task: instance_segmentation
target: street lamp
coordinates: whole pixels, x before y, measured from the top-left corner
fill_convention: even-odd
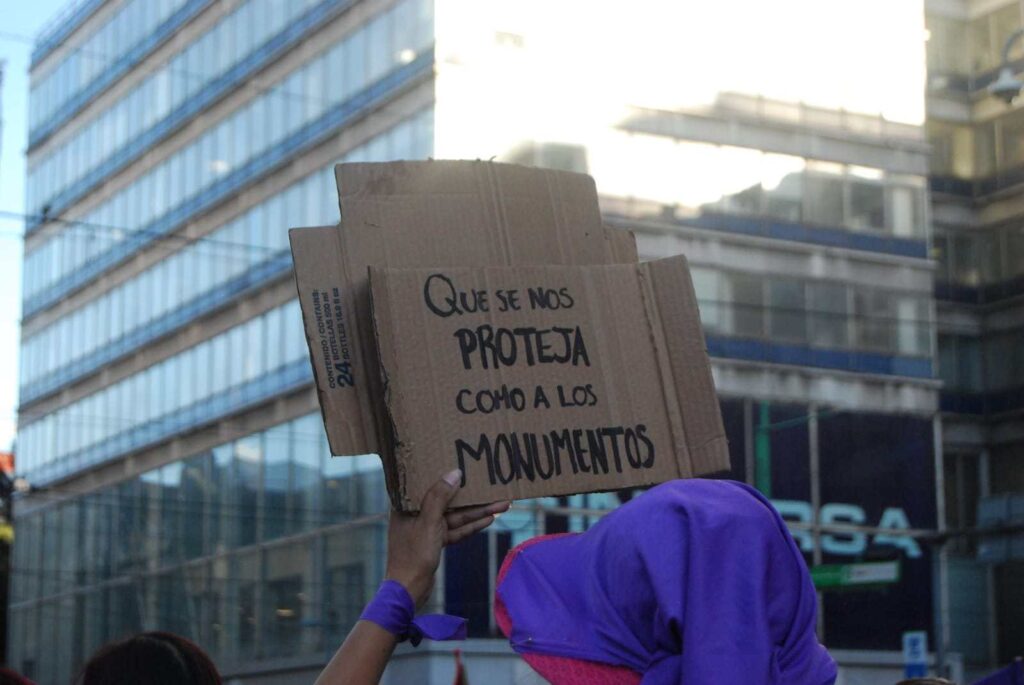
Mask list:
[[[989,93],[1002,100],[1008,105],[1012,104],[1013,100],[1019,95],[1024,85],[1014,74],[1009,64],[1009,54],[1014,44],[1024,36],[1024,29],[1019,29],[1007,38],[1002,51],[1002,64],[997,78],[988,88]]]

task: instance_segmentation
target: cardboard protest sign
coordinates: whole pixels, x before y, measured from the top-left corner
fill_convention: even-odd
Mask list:
[[[381,454],[387,467],[391,442],[384,414],[369,307],[367,267],[371,265],[424,266],[440,264],[462,266],[517,264],[573,264],[637,262],[634,237],[627,231],[606,229],[601,222],[593,179],[581,174],[486,162],[435,161],[345,164],[336,167],[343,222],[340,226],[296,229],[289,232],[299,296],[321,408],[332,455]]]
[[[518,498],[604,490],[649,484],[728,468],[726,445],[686,260],[680,256],[647,264],[403,269],[372,267],[370,273],[373,313],[394,447],[396,503],[403,510],[416,510],[426,489],[453,466],[463,470],[464,478],[455,506]]]
[[[419,505],[420,478],[436,479],[428,465],[414,466],[406,433],[397,435],[385,398],[399,378],[392,371],[384,381],[373,318],[369,268],[450,270],[534,265],[573,270],[586,265],[628,265],[622,273],[638,268],[635,242],[631,232],[603,227],[593,180],[586,175],[487,162],[434,161],[349,164],[336,166],[342,221],[339,226],[297,229],[289,231],[299,298],[319,399],[332,455],[380,454],[389,493],[396,508],[412,509]],[[685,266],[669,270],[657,262],[641,266],[634,277],[645,283],[644,322],[652,330],[665,330],[665,322],[677,327],[669,341],[641,350],[656,354],[662,387],[664,378],[687,379],[687,397],[650,395],[648,404],[664,403],[663,418],[671,419],[672,454],[645,468],[619,471],[621,452],[614,471],[587,479],[578,460],[579,478],[522,487],[523,497],[538,492],[561,494],[655,482],[682,475],[707,473],[728,468],[724,438],[689,276]],[[661,422],[645,437],[656,434],[659,446],[667,435]],[[463,503],[476,496],[467,489],[456,502]],[[606,407],[616,391],[602,391]],[[610,414],[601,426],[617,428]],[[635,430],[630,435],[630,447],[641,438]],[[650,409],[637,401],[635,411]],[[650,363],[640,363],[650,376]]]

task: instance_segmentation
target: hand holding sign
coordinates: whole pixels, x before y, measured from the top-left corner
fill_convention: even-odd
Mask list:
[[[389,521],[386,579],[396,581],[404,586],[419,608],[428,600],[434,581],[434,575],[439,564],[441,551],[444,546],[456,543],[490,525],[498,514],[507,510],[511,502],[498,502],[444,513],[457,493],[462,474],[457,470],[453,470],[434,483],[422,499],[419,516],[392,511]]]

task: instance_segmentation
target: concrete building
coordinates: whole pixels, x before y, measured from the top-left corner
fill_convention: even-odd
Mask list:
[[[950,596],[932,585],[949,571],[915,533],[942,526],[945,500],[935,354],[922,2],[760,2],[598,4],[451,0],[160,0],[83,0],[40,39],[33,61],[18,469],[36,490],[17,501],[9,662],[43,683],[63,682],[93,649],[126,632],[160,627],[190,635],[211,652],[230,682],[308,682],[340,642],[382,575],[385,496],[376,457],[328,458],[292,284],[285,230],[339,220],[330,167],[338,161],[404,158],[490,158],[585,171],[596,176],[607,223],[635,231],[644,259],[685,252],[691,261],[733,457],[732,477],[758,484],[785,514],[811,565],[895,559],[902,571],[896,584],[822,596],[822,638],[840,659],[845,683],[893,682],[900,673],[900,634],[949,618]],[[490,608],[494,571],[509,547],[538,533],[582,530],[621,499],[607,494],[524,502],[486,534],[448,551],[433,603],[469,618],[472,639],[464,647],[470,679],[492,683],[537,681],[496,635]],[[388,682],[448,682],[453,671],[450,644],[401,650]]]
[[[940,359],[947,515],[950,526],[975,526],[979,500],[988,496],[1024,493],[1024,275],[1024,110],[1021,99],[1010,105],[986,91],[996,77],[1008,37],[1021,28],[1023,7],[1018,1],[928,1],[928,50],[927,131],[932,148],[931,191],[935,235],[937,324]],[[1024,652],[1024,562],[1019,560],[988,564],[978,563],[978,540],[967,538],[949,545],[949,581],[955,589],[949,640],[971,665],[1002,663]],[[1009,56],[1014,74],[1024,70],[1024,43],[1015,42]]]

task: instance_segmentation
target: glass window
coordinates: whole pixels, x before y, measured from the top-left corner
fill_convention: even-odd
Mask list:
[[[1014,341],[1010,336],[997,334],[988,337],[984,342],[986,389],[990,390],[1002,390],[1012,383],[1012,361],[1014,354],[1012,347]]]
[[[264,655],[270,657],[281,657],[314,652],[317,647],[314,631],[302,630],[304,623],[315,620],[311,600],[313,593],[312,558],[309,541],[299,543],[272,547],[266,550],[266,577],[263,596],[263,633]]]
[[[160,543],[160,565],[165,566],[180,563],[185,559],[183,548],[186,531],[183,527],[183,510],[181,494],[183,463],[179,461],[170,463],[159,469]],[[189,536],[201,531],[188,531]]]
[[[195,382],[195,398],[197,402],[206,399],[212,393],[211,384],[211,357],[212,347],[208,342],[204,342],[194,348],[194,353],[192,361],[193,375]]]
[[[312,413],[293,422],[290,436],[290,484],[293,505],[292,530],[296,532],[313,529],[319,526],[335,522],[339,519],[325,518],[320,517],[321,462],[327,457],[325,439],[322,423],[318,415]]]
[[[370,83],[374,82],[389,70],[392,49],[391,20],[390,14],[386,13],[377,17],[368,26],[368,45],[369,53],[367,78]]]
[[[55,570],[59,568],[60,530],[57,507],[51,507],[42,514],[42,547],[41,568],[45,568],[49,572],[40,574],[42,582],[41,591],[42,596],[50,596],[56,593],[57,587],[57,577]]]
[[[266,368],[268,372],[275,370],[283,363],[283,347],[282,312],[279,307],[271,310],[264,315],[266,321],[264,328],[266,339]]]
[[[1008,270],[1005,277],[1011,278],[1019,275],[1024,274],[1024,226],[1013,226],[1007,228],[1004,233],[1006,240],[1006,250]]]
[[[975,74],[995,69],[1001,64],[1002,50],[1006,37],[1021,25],[1019,6],[1010,4],[998,10],[984,14],[970,21],[968,45],[970,49],[971,67]],[[1011,55],[1012,58],[1020,55]]]
[[[847,288],[841,284],[823,283],[810,283],[809,288],[809,307],[810,341],[813,345],[825,348],[842,349],[849,346]]]
[[[405,64],[411,62],[414,58],[418,48],[416,44],[416,9],[413,2],[405,1],[398,4],[389,11],[392,16],[391,24],[393,33],[392,44],[392,61],[397,64]]]
[[[246,346],[245,359],[245,380],[251,380],[265,373],[267,369],[264,347],[265,341],[264,317],[255,317],[245,327],[244,338]]]
[[[268,240],[267,244],[272,248],[277,249],[283,249],[288,247],[287,230],[287,221],[285,218],[285,208],[284,199],[280,194],[271,199],[267,207],[267,230]]]
[[[260,515],[259,508],[263,463],[263,441],[261,435],[254,435],[240,439],[234,443],[235,475],[237,486],[237,509],[234,513],[238,518],[238,544],[243,546],[255,543],[258,538],[258,531]]]
[[[1024,110],[1018,109],[997,121],[1002,133],[1002,142],[997,151],[1000,155],[1000,169],[1005,170],[1024,165]]]
[[[307,355],[307,349],[301,314],[296,300],[292,300],[289,304],[282,308],[282,315],[285,334],[285,362],[290,363]]]
[[[237,546],[238,530],[240,519],[238,508],[238,496],[234,473],[233,447],[229,444],[215,447],[213,451],[210,480],[208,527],[211,553],[220,553]]]
[[[722,327],[724,331],[737,336],[758,338],[764,336],[764,317],[763,282],[759,277],[743,274],[732,273],[723,275],[722,282],[723,300],[731,303],[730,321]]]
[[[185,559],[193,559],[202,555],[208,551],[208,533],[206,523],[207,492],[212,490],[211,474],[212,464],[212,452],[207,451],[190,458],[183,463],[180,486],[181,520],[181,553]]]
[[[851,227],[861,229],[885,229],[884,194],[884,187],[881,180],[870,180],[853,177],[850,184],[850,214],[848,223]]]
[[[58,659],[47,646],[57,639],[60,619],[58,602],[50,601],[42,604],[40,610],[40,635],[44,648],[44,658],[40,659],[38,681],[49,683],[56,683],[61,681],[60,675],[57,673]]]
[[[232,148],[232,153],[230,157],[233,161],[232,167],[243,165],[249,159],[251,142],[256,131],[252,128],[252,106],[243,109],[232,118],[233,122],[232,128],[234,136]]]
[[[944,390],[960,390],[962,385],[958,372],[959,370],[957,366],[958,354],[956,347],[957,336],[939,335],[939,377],[944,385]]]
[[[712,332],[717,331],[720,325],[719,321],[720,313],[719,273],[713,269],[694,267],[690,271],[699,307],[701,322],[706,331]]]
[[[305,107],[305,96],[303,88],[303,75],[301,70],[292,73],[284,82],[284,91],[282,95],[286,101],[287,110],[284,130],[280,131],[278,135],[284,137],[297,129],[304,123]]]
[[[347,42],[346,54],[348,59],[345,71],[345,79],[348,92],[354,94],[362,90],[365,86],[367,81],[366,70],[366,54],[367,50],[366,31],[358,30],[351,35]]]
[[[229,343],[229,355],[228,360],[230,367],[228,381],[228,386],[233,387],[241,383],[245,380],[245,369],[247,362],[247,355],[250,349],[245,334],[245,326],[239,325],[230,330],[226,335],[230,338]]]
[[[921,193],[915,188],[903,186],[890,187],[890,204],[888,212],[889,223],[893,234],[899,237],[908,237],[922,235],[924,231],[923,203],[921,199]]]
[[[844,224],[843,209],[844,203],[842,178],[838,173],[828,174],[817,171],[812,173],[808,173],[804,180],[806,186],[805,203],[806,207],[805,218],[808,223],[830,226],[840,226]]]
[[[893,299],[889,293],[869,291],[854,291],[854,323],[856,334],[856,342],[859,347],[869,350],[883,352],[890,352],[894,349],[895,315]]]
[[[233,51],[231,55],[230,63],[234,64],[241,60],[252,49],[255,30],[253,19],[255,14],[255,2],[245,2],[226,23],[232,28]]]
[[[898,324],[897,349],[902,354],[925,356],[931,356],[931,334],[930,307],[927,301],[915,297],[897,296],[895,304]]]
[[[769,336],[773,339],[800,342],[805,342],[807,338],[807,330],[805,297],[803,284],[800,280],[774,278],[769,281]]]
[[[938,344],[939,358],[939,374],[946,386],[946,390],[962,392],[981,392],[983,389],[981,345],[977,338],[967,336],[949,335],[940,335]]]
[[[27,677],[38,678],[40,663],[43,656],[40,649],[39,632],[39,609],[37,605],[24,610],[23,616],[25,620],[23,632],[23,651],[18,670]]]
[[[142,519],[136,534],[137,546],[134,552],[139,568],[150,569],[180,560],[177,546],[180,542],[180,519],[180,504],[178,500],[178,486],[180,482],[180,461],[161,469],[154,469],[139,476],[140,486]]]
[[[995,122],[990,121],[975,125],[974,130],[974,147],[975,171],[977,177],[982,178],[993,175],[996,170],[996,163]]]
[[[99,506],[106,507],[112,515],[113,535],[113,573],[119,576],[143,570],[143,546],[148,538],[146,527],[148,516],[145,498],[152,485],[152,477],[143,476],[142,482],[134,479],[121,483],[109,491],[97,495]],[[112,505],[116,500],[117,506]]]
[[[22,531],[15,539],[15,546],[13,559],[15,568],[26,569],[28,572],[11,576],[17,579],[15,601],[22,601],[35,599],[40,596],[40,582],[41,574],[36,572],[43,567],[40,556],[42,537],[42,525],[43,517],[39,514],[33,514],[18,521],[18,526],[23,526]]]
[[[324,80],[325,62],[326,58],[322,56],[311,61],[303,70],[303,92],[305,103],[304,121],[309,122],[321,114],[325,108],[325,94],[322,88]]]
[[[264,517],[263,540],[269,540],[278,538],[286,534],[289,528],[290,491],[289,480],[290,424],[284,424],[269,429],[265,435],[265,464],[263,490],[263,513]]]
[[[339,643],[355,623],[366,603],[372,595],[374,579],[380,577],[384,570],[379,568],[384,552],[383,526],[379,524],[371,524],[354,529],[327,533],[325,574],[326,582],[323,610],[327,644]]]
[[[85,509],[88,522],[86,533],[90,539],[88,547],[93,551],[83,557],[90,566],[90,576],[98,582],[110,578],[113,547],[113,507],[111,503],[112,489],[108,489],[102,492],[90,494],[85,497]]]
[[[213,380],[211,386],[211,393],[218,393],[229,387],[230,381],[229,375],[230,363],[228,345],[228,338],[227,334],[220,334],[211,340],[212,345],[211,374]]]
[[[287,118],[288,107],[290,95],[285,90],[284,84],[280,84],[272,89],[268,94],[269,104],[268,112],[270,117],[269,128],[269,138],[273,141],[277,141],[286,134],[288,124]]]
[[[231,557],[230,574],[227,580],[228,591],[228,603],[224,618],[227,620],[227,652],[240,661],[252,660],[258,656],[257,627],[259,623],[259,615],[257,602],[259,579],[259,556],[256,551]]]

